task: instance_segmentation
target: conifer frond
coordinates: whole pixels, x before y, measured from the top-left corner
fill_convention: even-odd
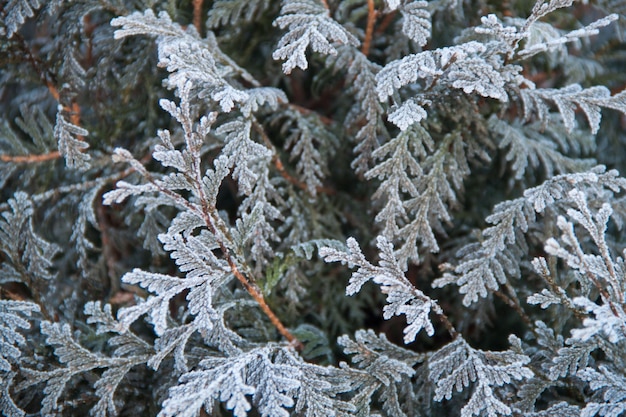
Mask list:
[[[10,39],[21,27],[27,19],[32,18],[37,10],[45,4],[42,0],[9,0],[3,8],[3,12],[7,14],[4,21],[7,31],[6,35]],[[58,7],[60,1],[56,0],[56,1],[49,2],[53,4],[48,5],[50,14],[54,7]]]
[[[19,333],[19,329],[30,329],[30,324],[27,320],[32,316],[33,312],[39,312],[39,307],[35,304],[27,302],[5,300],[0,300],[0,348],[0,378],[8,378],[13,364],[17,364],[21,355],[19,347],[24,345],[26,341],[23,335]]]
[[[309,67],[305,52],[310,47],[314,52],[333,55],[338,53],[333,43],[358,46],[358,39],[330,17],[329,12],[319,0],[285,0],[281,9],[280,16],[274,21],[274,25],[283,29],[288,28],[288,32],[281,38],[272,56],[275,60],[286,60],[282,67],[284,72],[289,75],[295,67],[305,70]]]
[[[218,0],[209,11],[208,15],[207,26],[210,28],[216,28],[227,25],[236,25],[245,22],[249,22],[256,18],[269,7],[271,1],[265,0],[235,0]]]
[[[488,0],[218,0],[214,1],[96,0],[0,0],[0,363],[0,414],[15,417],[30,415],[278,417],[439,417],[446,416],[617,417],[626,411],[626,250],[626,194],[624,134],[626,62],[622,49],[624,6],[613,0],[548,0],[495,2]]]
[[[372,280],[381,287],[381,292],[387,296],[387,304],[383,310],[383,317],[388,320],[395,315],[405,315],[408,325],[404,330],[404,342],[408,344],[414,341],[420,330],[424,329],[428,335],[434,335],[434,327],[428,317],[432,309],[437,313],[441,311],[437,303],[411,284],[406,278],[394,254],[392,245],[384,237],[380,236],[377,241],[377,245],[380,252],[380,266],[374,266],[366,260],[357,242],[352,238],[347,240],[348,253],[343,253],[331,248],[325,247],[320,250],[320,254],[326,262],[341,262],[352,267],[357,267],[357,271],[353,273],[346,291],[346,295],[353,295],[359,292],[367,281]]]
[[[500,415],[511,415],[513,410],[497,397],[495,388],[508,384],[515,380],[520,380],[532,377],[533,373],[526,365],[531,360],[526,356],[509,351],[499,352],[486,352],[471,348],[464,339],[460,337],[436,352],[430,359],[428,363],[431,379],[437,386],[435,390],[435,400],[451,399],[453,390],[461,391],[470,386],[470,383],[475,385],[469,401],[461,410],[461,416],[486,415],[493,417]],[[510,342],[515,343],[515,336],[510,336]]]
[[[525,235],[530,224],[536,223],[536,213],[543,213],[547,206],[567,198],[567,191],[574,187],[598,191],[604,187],[617,191],[624,185],[614,172],[603,172],[601,167],[598,173],[593,172],[574,174],[567,174],[554,177],[540,186],[527,190],[524,197],[498,204],[486,221],[494,225],[483,230],[484,240],[479,244],[469,244],[458,253],[465,259],[454,269],[458,276],[448,273],[433,282],[433,286],[440,287],[454,283],[461,287],[460,291],[464,296],[463,303],[467,306],[487,296],[489,291],[495,291],[511,278],[516,278],[520,276],[519,259],[527,250]]]
[[[49,371],[44,371],[32,369],[25,369],[27,379],[19,385],[23,388],[36,384],[45,383],[41,413],[45,415],[52,415],[63,411],[63,405],[59,401],[67,384],[75,377],[91,370],[101,368],[106,368],[102,378],[94,386],[99,397],[98,401],[91,411],[96,417],[106,417],[117,412],[117,407],[113,397],[118,385],[131,368],[146,362],[148,358],[146,355],[118,357],[108,357],[88,351],[76,341],[69,325],[59,325],[58,323],[42,322],[40,331],[47,337],[46,343],[54,348],[55,355],[63,366]]]
[[[525,119],[535,114],[539,120],[548,121],[549,105],[545,102],[552,102],[557,108],[563,119],[565,126],[570,134],[576,126],[575,109],[580,108],[585,114],[593,135],[597,133],[600,125],[602,107],[613,109],[626,114],[626,92],[622,92],[612,96],[606,87],[598,86],[585,89],[575,84],[559,89],[525,89],[520,91],[524,106]]]
[[[613,372],[605,366],[599,366],[599,372],[592,368],[587,368],[578,374],[584,380],[590,383],[591,389],[596,390],[596,397],[602,398],[605,402],[593,402],[587,403],[581,413],[581,417],[592,417],[597,415],[604,416],[618,416],[626,410],[626,380],[623,373]]]
[[[55,274],[52,269],[53,265],[53,259],[61,249],[55,244],[47,241],[36,233],[33,221],[34,209],[33,204],[26,193],[18,192],[8,202],[10,210],[3,213],[0,222],[0,248],[9,262],[4,262],[1,269],[2,275],[0,282],[24,282],[30,285],[35,285],[38,280],[50,280],[54,278]]]

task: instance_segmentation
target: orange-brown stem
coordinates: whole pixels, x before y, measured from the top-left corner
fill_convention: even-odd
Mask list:
[[[81,112],[80,107],[77,103],[73,102],[71,106],[70,117],[70,122],[75,125],[80,125],[80,118]],[[83,141],[84,137],[79,135],[78,134],[77,139]]]
[[[193,0],[193,24],[195,27],[198,33],[201,33],[201,24],[203,0]]]
[[[60,157],[59,151],[54,151],[49,153],[37,155],[20,155],[16,156],[6,155],[0,155],[0,160],[4,162],[21,163],[36,163],[48,161],[56,159]]]
[[[368,16],[366,28],[365,37],[362,47],[361,51],[366,57],[369,53],[373,36],[374,31],[374,27],[377,13],[375,9],[374,0],[367,0],[368,8]]]
[[[262,310],[283,337],[289,341],[297,350],[302,350],[303,346],[301,342],[284,326],[280,320],[266,303],[262,294],[248,280],[239,270],[232,257],[226,255],[226,259],[233,273],[247,291],[259,305]]]
[[[97,205],[96,212],[98,225],[100,229],[101,245],[102,254],[103,254],[109,280],[109,294],[113,295],[120,291],[119,278],[116,272],[116,261],[118,257],[111,244],[111,238],[108,230],[110,226],[108,220],[104,205],[102,203],[102,192],[97,200],[99,202]]]
[[[56,87],[48,80],[47,82],[46,80],[46,85],[49,91],[55,100],[58,102],[60,98],[60,95]]]
[[[289,182],[305,191],[309,191],[307,185],[303,182],[289,174],[281,160],[276,149],[261,125],[258,122],[254,122],[254,127],[261,136],[267,147],[273,151],[272,162],[277,170],[281,175],[284,178]],[[315,188],[317,192],[329,195],[333,195],[337,192],[333,189],[319,186]]]
[[[298,350],[302,350],[303,346],[301,342],[292,334],[289,331],[266,303],[262,294],[258,289],[239,269],[225,244],[218,240],[218,244],[233,274],[246,290],[259,305],[262,310],[283,337]],[[203,202],[202,209],[202,215],[207,226],[212,234],[217,235],[217,231],[208,207]],[[171,190],[165,190],[169,193],[173,193]]]
[[[26,42],[19,33],[13,34],[20,43],[21,48],[34,69],[38,74],[41,80],[47,87],[54,99],[58,102],[60,102],[60,93],[52,81],[53,77],[44,67],[40,60],[34,56]],[[72,103],[71,107],[63,106],[64,111],[70,113],[71,122],[76,125],[80,125],[80,108],[77,103]],[[78,140],[84,140],[83,136],[79,136]]]
[[[224,243],[218,240],[219,247],[233,274],[242,285],[246,291],[250,294],[280,333],[286,339],[298,350],[302,350],[303,346],[294,335],[290,333],[280,320],[266,303],[263,296],[257,288],[239,269],[229,250]],[[140,173],[149,181],[158,187],[160,191],[169,196],[175,201],[192,211],[198,212],[198,207],[192,204],[177,193],[162,186],[144,169]],[[206,200],[201,197],[202,207],[199,214],[201,215],[210,232],[217,236],[219,232],[210,212],[211,208],[206,205]]]
[[[85,66],[89,68],[93,66],[93,33],[96,27],[92,22],[91,15],[85,15],[83,18],[83,25],[86,37],[87,37],[87,49],[85,54],[84,61]]]
[[[291,103],[289,103],[288,106],[293,109],[304,115],[316,114],[316,115],[320,120],[320,121],[326,125],[330,125],[334,122],[333,121],[332,119],[326,116],[320,114],[316,112],[315,111],[299,105]]]
[[[385,16],[382,21],[381,23],[376,30],[376,34],[380,34],[385,32],[390,24],[392,23],[395,18],[397,12],[393,11]]]
[[[452,323],[450,321],[447,315],[441,311],[438,315],[440,321],[444,326],[448,332],[452,339],[456,339],[458,337],[459,333],[454,327]]]
[[[516,303],[514,299],[505,294],[501,291],[494,291],[493,293],[510,307],[517,312],[522,320],[529,328],[533,328],[532,322],[531,320],[518,303]]]
[[[279,172],[283,178],[284,178],[292,184],[300,188],[305,191],[308,191],[308,187],[305,183],[290,175],[287,171],[279,157],[277,153],[275,153],[272,159],[275,167]],[[333,195],[337,192],[331,188],[318,186],[316,189],[317,192],[329,195]]]

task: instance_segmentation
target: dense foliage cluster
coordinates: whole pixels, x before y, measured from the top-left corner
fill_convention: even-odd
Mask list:
[[[6,416],[332,416],[615,416],[626,412],[626,179],[619,174],[626,171],[626,2],[622,0],[430,0],[7,0],[0,3],[0,414]]]

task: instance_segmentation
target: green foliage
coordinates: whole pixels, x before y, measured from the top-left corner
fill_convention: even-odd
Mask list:
[[[177,2],[169,0],[8,0],[0,10],[0,414],[15,417],[28,415],[107,416],[422,416],[619,416],[626,410],[626,252],[623,227],[626,222],[626,145],[625,5],[623,1],[351,0],[230,0]]]

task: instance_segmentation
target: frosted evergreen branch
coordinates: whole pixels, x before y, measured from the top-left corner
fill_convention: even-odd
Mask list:
[[[192,204],[178,194],[166,188],[159,188],[160,192],[170,197],[181,206],[195,213],[204,220],[204,224],[214,236],[219,238],[215,241],[224,255],[227,263],[232,273],[257,303],[273,324],[283,336],[297,347],[301,346],[297,339],[289,332],[270,308],[265,301],[263,295],[259,290],[256,285],[249,280],[240,270],[231,254],[226,242],[230,242],[233,238],[228,238],[223,233],[224,228],[220,219]],[[133,311],[126,320],[129,324],[146,312],[154,308],[154,305],[160,305],[161,309],[157,316],[162,324],[165,311],[162,307],[166,305],[162,303],[155,303],[159,300],[152,300],[149,304]],[[148,180],[152,182],[155,186],[159,187],[155,180],[148,174]],[[105,203],[111,201],[111,197],[105,196]],[[174,277],[162,277],[157,280],[173,278]],[[116,195],[115,190],[106,194],[111,194]],[[175,294],[167,294],[170,298]],[[140,274],[144,271],[136,271]],[[221,241],[218,236],[222,237]],[[190,285],[186,283],[183,285]]]
[[[226,0],[218,0],[209,11],[208,18],[206,23],[209,28],[216,28],[227,25],[235,25],[250,22],[257,18],[269,7],[270,3],[268,0],[240,0],[236,1]]]
[[[320,149],[330,147],[332,139],[317,122],[316,118],[310,119],[297,113],[292,113],[294,118],[293,122],[289,121],[282,126],[283,131],[291,132],[286,136],[285,148],[290,150],[290,161],[297,160],[296,165],[296,171],[301,179],[307,190],[314,198],[317,194],[317,190],[322,188],[322,181],[328,172],[327,162],[325,157],[320,151]]]
[[[151,9],[147,9],[144,13],[136,12],[128,16],[116,18],[111,21],[111,26],[122,28],[115,31],[114,36],[117,40],[128,36],[145,35],[172,37],[176,37],[183,36],[184,32],[180,26],[173,22],[166,12],[160,12],[157,17]]]
[[[125,278],[129,282],[153,287],[156,292],[163,292],[162,296],[148,299],[145,303],[124,310],[124,322],[127,327],[142,315],[149,312],[158,335],[166,332],[168,312],[167,306],[170,299],[182,291],[196,287],[189,293],[190,309],[198,311],[196,329],[212,330],[212,322],[218,318],[212,306],[212,295],[223,281],[224,273],[228,269],[257,303],[280,333],[295,346],[300,347],[300,343],[286,328],[267,304],[253,277],[241,272],[246,267],[245,259],[236,256],[236,247],[231,230],[218,215],[215,205],[219,187],[225,176],[232,170],[232,176],[238,180],[244,192],[252,195],[253,189],[259,189],[256,174],[250,168],[257,158],[266,166],[270,150],[250,139],[251,121],[238,119],[221,125],[219,133],[226,134],[226,144],[220,157],[214,161],[215,170],[207,170],[205,175],[201,172],[201,146],[215,118],[214,114],[201,118],[198,124],[193,123],[190,103],[191,81],[180,86],[181,101],[179,105],[163,99],[160,104],[167,111],[183,126],[186,146],[182,152],[174,148],[168,131],[160,132],[161,145],[156,148],[155,158],[164,165],[176,168],[183,176],[169,176],[170,181],[159,180],[146,170],[128,151],[121,149],[116,150],[117,157],[132,164],[144,177],[149,184],[137,186],[122,183],[123,189],[110,191],[104,197],[105,204],[120,203],[131,195],[157,191],[171,201],[164,200],[158,204],[174,203],[178,207],[189,212],[192,218],[201,219],[210,236],[202,235],[198,237],[166,234],[158,236],[166,250],[172,251],[171,255],[187,278],[178,283],[178,278],[136,270]],[[191,190],[198,202],[192,202],[176,191],[180,187]],[[220,261],[211,253],[215,249],[219,249],[224,259]],[[198,227],[197,219],[191,221],[192,228]]]
[[[263,160],[266,164],[271,158],[271,152],[264,146],[255,142],[251,138],[251,121],[242,119],[235,120],[221,125],[216,132],[218,135],[224,135],[225,145],[222,154],[228,157],[229,167],[233,169],[233,178],[237,180],[240,187],[243,193],[248,195],[252,192],[253,184],[257,181],[258,177],[256,173],[251,169],[251,166],[257,158]]]
[[[585,297],[577,297],[573,299],[573,304],[589,313],[593,313],[595,318],[588,317],[583,320],[583,328],[572,330],[572,340],[585,342],[597,334],[601,334],[612,343],[616,343],[626,337],[626,314],[622,308],[624,293],[623,283],[619,277],[623,276],[621,258],[617,262],[612,259],[605,240],[605,234],[611,210],[609,204],[603,204],[597,212],[593,215],[588,205],[584,194],[577,190],[571,190],[569,195],[577,209],[567,210],[568,216],[586,229],[598,249],[599,255],[588,254],[584,251],[576,234],[573,223],[566,220],[563,216],[559,216],[557,224],[562,233],[560,239],[562,243],[551,237],[546,243],[546,252],[557,257],[564,259],[570,268],[579,272],[581,279],[587,279],[589,283],[597,288],[603,303],[599,305]]]
[[[395,315],[405,315],[408,325],[404,330],[404,342],[408,344],[414,341],[422,327],[430,337],[434,334],[434,328],[428,316],[432,310],[444,323],[451,334],[456,334],[455,330],[448,321],[441,308],[436,302],[412,285],[406,278],[394,254],[392,245],[384,237],[379,236],[377,240],[377,246],[380,252],[381,261],[379,266],[372,265],[365,258],[356,240],[349,238],[347,242],[348,252],[341,252],[328,247],[320,249],[320,255],[327,262],[340,262],[358,269],[353,273],[346,290],[346,295],[355,295],[367,281],[371,280],[381,287],[381,292],[386,295],[388,304],[383,308],[383,317],[388,320]]]
[[[39,193],[30,195],[31,201],[37,205],[49,200],[55,196],[69,193],[82,192],[94,188],[100,188],[102,185],[119,181],[133,173],[135,169],[129,168],[129,169],[107,176],[95,179],[95,180],[61,186],[57,188]],[[0,211],[6,211],[9,207],[8,203],[2,203],[0,206]]]
[[[351,355],[351,361],[360,369],[364,370],[377,379],[385,385],[389,385],[393,379],[398,383],[404,375],[410,377],[415,374],[414,367],[426,360],[427,355],[419,354],[397,346],[388,341],[384,334],[377,335],[371,330],[360,330],[355,333],[354,341],[346,336],[342,336],[338,339],[338,343],[344,347],[344,353]]]
[[[0,376],[11,371],[13,364],[17,364],[21,355],[20,347],[26,343],[24,336],[19,333],[20,329],[30,329],[30,324],[28,321],[33,314],[40,311],[39,306],[33,303],[8,300],[0,300],[0,348]]]
[[[571,343],[575,341],[580,341],[585,342],[596,335],[600,335],[608,340],[612,344],[618,343],[626,338],[626,314],[621,306],[609,301],[600,306],[585,297],[575,297],[574,304],[582,308],[589,313],[593,313],[594,318],[590,317],[584,319],[582,328],[572,330],[572,338],[567,340]]]
[[[592,134],[596,134],[600,126],[602,107],[613,109],[626,114],[626,91],[611,96],[610,92],[605,86],[597,86],[584,89],[579,85],[573,84],[564,88],[558,89],[524,89],[519,91],[524,107],[524,116],[527,120],[535,113],[540,121],[548,121],[549,107],[546,102],[552,102],[557,108],[563,119],[566,129],[571,133],[576,127],[575,111],[578,106],[585,115],[590,126]]]
[[[469,173],[461,143],[461,136],[454,134],[447,135],[432,155],[427,154],[433,150],[434,143],[427,131],[418,125],[414,125],[376,150],[372,157],[383,160],[365,174],[368,179],[377,178],[383,181],[372,197],[375,200],[385,201],[385,206],[378,212],[375,221],[384,225],[382,233],[388,240],[400,239],[403,244],[395,253],[402,265],[406,265],[409,260],[417,262],[419,258],[417,244],[420,239],[432,253],[439,250],[433,230],[442,231],[441,222],[451,221],[447,206],[455,206],[456,196],[451,183],[458,189],[462,184],[462,177]]]
[[[7,31],[6,36],[7,38],[11,38],[20,29],[27,19],[32,18],[37,10],[47,3],[40,0],[8,0],[3,7],[2,11],[5,16],[3,16]],[[48,14],[52,14],[56,8],[60,5],[60,0],[48,2]]]
[[[496,71],[491,63],[486,62],[480,55],[486,51],[486,45],[473,41],[467,43],[411,55],[387,64],[376,76],[379,100],[384,101],[402,87],[422,79],[425,85],[431,85],[435,80],[439,83],[448,83],[452,87],[464,90],[468,94],[475,92],[482,96],[495,98],[507,102],[507,95],[503,88],[505,81]],[[465,64],[469,68],[464,69]]]
[[[578,373],[578,376],[589,383],[592,390],[596,391],[595,400],[587,403],[581,413],[581,417],[593,417],[597,415],[604,416],[617,416],[623,413],[626,409],[626,379],[623,374],[612,370],[606,366],[600,365],[598,371],[592,368],[587,368]],[[598,402],[601,398],[605,402]]]
[[[260,273],[261,268],[265,267],[276,254],[270,242],[281,242],[281,238],[272,222],[283,221],[284,217],[278,208],[285,205],[284,201],[270,179],[269,165],[264,161],[258,161],[256,170],[260,174],[251,193],[241,204],[240,215],[248,219],[247,232],[242,229],[246,224],[237,222],[236,229],[233,233],[233,241],[238,251],[242,253],[249,244],[251,257],[256,262],[255,272]],[[238,240],[234,237],[236,233],[240,236]]]
[[[427,43],[431,35],[432,28],[430,11],[428,9],[428,2],[424,1],[415,1],[411,2],[401,2],[397,10],[399,10],[403,17],[402,22],[402,32],[419,46],[422,47]]]
[[[516,180],[521,180],[529,167],[536,168],[543,166],[546,178],[570,172],[584,171],[591,168],[594,164],[594,160],[565,157],[559,148],[582,147],[576,140],[576,136],[572,134],[571,138],[572,146],[566,142],[558,142],[560,138],[558,130],[552,134],[548,128],[539,123],[523,125],[517,122],[509,123],[499,119],[494,115],[488,121],[490,129],[502,138],[497,146],[501,149],[509,148],[506,154],[506,160],[510,162]]]
[[[493,417],[500,415],[511,415],[512,409],[496,396],[493,388],[509,384],[513,381],[531,378],[535,374],[525,365],[530,362],[530,358],[510,350],[502,352],[481,351],[470,347],[462,337],[458,337],[454,341],[435,352],[428,362],[431,380],[436,384],[435,395],[435,401],[452,398],[452,390],[461,391],[470,386],[470,382],[476,384],[468,402],[461,410],[461,416],[466,417],[474,415],[486,415]],[[515,336],[510,336],[509,341],[512,345],[521,343]]]
[[[25,412],[16,404],[11,397],[10,391],[15,377],[16,373],[12,372],[3,373],[0,377],[0,411],[7,417],[21,417],[25,416]]]
[[[56,278],[57,274],[54,267],[54,260],[60,251],[60,247],[54,243],[48,241],[36,232],[34,223],[35,209],[28,195],[23,192],[16,192],[8,202],[10,210],[3,212],[0,221],[0,252],[5,260],[0,266],[0,283],[24,283],[31,288],[33,298],[42,310],[44,317],[49,318],[49,313],[47,307],[49,300],[42,298],[42,289]]]
[[[526,33],[520,33],[519,29],[515,26],[504,26],[495,14],[489,14],[489,15],[481,17],[481,25],[476,27],[474,31],[479,34],[489,35],[507,44],[510,49],[509,56],[512,56],[515,45],[527,35]]]
[[[167,82],[169,88],[181,89],[188,82],[192,83],[199,97],[209,97],[218,104],[222,112],[230,112],[238,105],[247,116],[261,105],[267,103],[272,107],[281,101],[286,101],[284,94],[278,90],[269,88],[260,88],[251,94],[243,90],[231,80],[232,76],[238,74],[258,87],[258,82],[249,74],[223,53],[210,34],[206,42],[200,39],[196,32],[188,29],[184,31],[179,25],[173,22],[165,12],[161,12],[157,17],[150,9],[143,14],[136,12],[126,17],[113,19],[110,25],[122,28],[115,31],[116,40],[127,36],[144,35],[156,36],[159,55],[159,65],[166,68],[170,73]]]
[[[562,305],[566,307],[575,314],[579,312],[572,299],[567,294],[565,290],[556,284],[552,276],[545,258],[535,258],[532,262],[533,267],[538,274],[550,285],[550,288],[544,288],[540,293],[536,293],[528,297],[526,301],[530,304],[540,305],[544,309],[552,305]]]
[[[549,25],[545,28],[550,30],[549,37],[533,43],[533,31],[537,31],[544,24],[536,22],[542,17],[560,8],[572,6],[573,0],[555,0],[548,4],[544,1],[538,1],[535,5],[531,14],[522,25],[515,22],[505,27],[494,13],[481,18],[481,25],[475,28],[476,33],[483,34],[491,36],[507,45],[507,57],[511,59],[516,58],[524,60],[542,52],[547,52],[561,47],[567,43],[574,42],[580,39],[599,34],[599,29],[610,24],[619,17],[615,14],[609,15],[595,21],[588,25],[561,35]],[[518,43],[524,39],[528,41],[524,48],[519,48]]]
[[[533,23],[552,12],[561,8],[569,7],[573,4],[574,0],[539,0],[534,5],[530,15],[526,20],[522,28],[521,32],[527,32],[528,29]]]
[[[347,417],[353,415],[356,407],[351,403],[340,398],[340,394],[350,392],[355,385],[350,382],[352,373],[339,368],[330,367],[324,367],[307,363],[296,358],[296,356],[290,355],[289,358],[291,363],[295,363],[302,373],[305,383],[301,384],[294,410],[297,413],[301,413],[306,417],[323,417],[327,416],[340,417]]]
[[[596,265],[593,265],[593,272],[595,277],[600,277],[608,282],[610,291],[611,298],[620,304],[624,304],[624,296],[623,283],[620,282],[622,273],[620,266],[615,263],[609,251],[605,235],[608,227],[608,221],[613,212],[612,208],[608,203],[604,203],[594,216],[591,212],[585,196],[581,191],[575,190],[571,190],[569,196],[576,205],[576,210],[570,208],[567,212],[568,216],[583,226],[591,236],[600,253],[600,257],[604,265],[600,271],[597,270],[598,262],[593,262],[591,257],[589,261]],[[564,226],[561,221],[557,220],[557,226],[561,227]],[[577,255],[583,255],[580,251]]]
[[[338,340],[338,344],[344,347],[344,353],[351,356],[351,362],[360,372],[354,372],[351,378],[359,382],[360,392],[352,401],[356,406],[357,415],[370,412],[372,397],[376,394],[385,401],[384,409],[389,413],[395,416],[403,417],[407,416],[400,405],[410,396],[400,388],[407,385],[416,374],[414,367],[419,363],[424,361],[426,355],[419,355],[391,344],[383,334],[377,336],[372,330],[366,331],[361,330],[356,332],[353,342],[348,336],[341,336]]]
[[[418,188],[418,195],[410,198],[402,203],[409,214],[409,221],[398,231],[398,236],[403,243],[396,251],[396,255],[403,266],[407,265],[409,261],[419,262],[418,244],[419,240],[432,253],[438,252],[439,248],[434,232],[438,232],[445,235],[442,223],[452,220],[449,210],[457,204],[456,190],[462,189],[463,179],[469,172],[463,142],[463,138],[459,132],[454,132],[445,136],[435,152],[423,160],[421,165],[426,173],[414,181]]]
[[[59,105],[56,122],[54,130],[54,136],[58,142],[58,148],[61,155],[65,157],[67,166],[71,168],[75,168],[83,170],[91,167],[88,161],[92,158],[84,152],[89,146],[84,140],[84,136],[88,136],[88,131],[65,120],[63,113],[63,107]]]
[[[69,325],[61,325],[57,323],[41,322],[42,333],[47,336],[46,343],[54,348],[55,354],[64,367],[48,371],[43,371],[31,369],[24,369],[28,378],[19,385],[17,389],[23,389],[29,386],[43,382],[46,382],[45,396],[43,400],[41,413],[45,415],[51,415],[62,410],[62,406],[57,403],[71,377],[99,368],[105,368],[107,374],[95,388],[100,395],[100,399],[93,409],[93,413],[98,417],[105,417],[110,413],[117,413],[113,398],[117,385],[130,369],[147,361],[150,356],[146,355],[119,357],[107,357],[90,352],[75,341]]]
[[[272,56],[275,60],[286,60],[282,67],[285,74],[290,74],[293,69],[298,67],[305,71],[308,67],[308,63],[305,54],[308,47],[317,53],[335,55],[337,51],[331,42],[355,46],[359,45],[358,39],[331,18],[327,7],[315,0],[284,0],[280,15],[274,22],[274,25],[282,29],[288,28],[288,32],[281,38]]]
[[[29,321],[40,309],[38,305],[30,302],[7,300],[0,300],[0,413],[8,417],[21,417],[25,415],[24,411],[19,407],[15,403],[11,397],[10,391],[14,383],[15,372],[13,372],[13,367],[17,368],[22,358],[22,350],[26,345],[26,339],[20,332],[31,328]]]
[[[372,165],[373,153],[379,145],[379,136],[389,136],[382,121],[384,110],[377,96],[375,75],[380,71],[381,67],[368,59],[366,55],[354,48],[343,46],[338,49],[337,57],[327,59],[326,65],[331,67],[336,71],[347,67],[346,79],[351,80],[348,92],[353,94],[355,99],[345,121],[358,127],[358,131],[355,137],[356,145],[353,151],[356,156],[350,165],[358,175],[364,174]]]
[[[180,379],[180,384],[170,389],[170,394],[159,416],[195,416],[201,408],[208,413],[212,413],[214,401],[225,402],[225,407],[238,417],[247,416],[254,403],[258,408],[260,415],[270,417],[291,415],[287,409],[294,407],[298,411],[306,411],[306,416],[345,416],[354,409],[349,404],[334,398],[338,394],[351,388],[343,382],[334,386],[329,382],[342,380],[340,371],[304,363],[294,355],[292,351],[283,347],[269,345],[227,357],[210,357],[201,361],[197,369],[183,375]]]
[[[489,0],[349,0],[216,1],[92,0],[7,0],[0,7],[3,65],[0,74],[0,246],[0,414],[15,417],[30,415],[122,415],[275,417],[442,416],[614,417],[624,413],[626,330],[623,235],[626,222],[626,179],[592,162],[624,168],[620,118],[626,114],[626,92],[622,91],[621,23],[610,13],[626,13],[621,1],[509,0],[505,6]],[[420,287],[433,281],[435,287],[455,284],[437,297]],[[501,349],[502,336],[513,332],[524,336],[509,336],[510,347]],[[380,308],[385,323],[377,330],[366,327],[376,323]],[[329,262],[350,264],[351,272]],[[403,344],[422,341],[413,351]]]
[[[375,219],[379,223],[384,223],[382,235],[391,240],[397,236],[399,231],[398,222],[409,220],[404,205],[402,196],[405,192],[409,197],[416,197],[419,192],[413,180],[422,177],[422,169],[417,158],[425,158],[427,150],[431,149],[433,145],[432,140],[426,131],[421,126],[417,125],[411,129],[402,132],[396,137],[373,152],[372,157],[377,160],[383,160],[364,175],[368,179],[378,178],[382,182],[372,197],[375,200],[387,200],[384,208],[380,210]]]
[[[304,182],[293,176],[288,172],[279,156],[279,152],[271,141],[264,128],[255,118],[252,118],[252,125],[257,133],[260,135],[266,147],[271,151],[272,157],[272,162],[275,168],[285,180],[303,190],[308,190],[307,184]],[[323,192],[321,193],[333,194],[334,190],[319,186],[315,188],[315,193]],[[317,168],[312,170],[320,172]],[[263,169],[265,174],[266,169]]]
[[[582,38],[597,35],[600,28],[607,26],[619,18],[617,14],[611,14],[595,21],[588,25],[579,29],[571,31],[560,37],[543,43],[539,43],[523,49],[517,52],[517,55],[522,59],[527,59],[539,53],[552,50],[570,42],[574,42]]]
[[[526,241],[523,235],[527,232],[529,224],[535,223],[536,213],[542,214],[546,207],[568,197],[567,193],[574,187],[591,190],[605,187],[617,192],[626,185],[617,175],[615,171],[605,172],[601,166],[598,171],[576,174],[567,174],[554,177],[541,185],[527,190],[524,197],[498,204],[486,220],[493,225],[483,231],[483,241],[479,244],[469,244],[458,253],[464,259],[455,269],[456,275],[448,273],[432,282],[434,287],[441,287],[454,283],[460,286],[460,292],[465,295],[462,303],[467,306],[487,296],[490,291],[495,291],[512,277],[519,277],[520,273],[518,260],[526,250]]]

